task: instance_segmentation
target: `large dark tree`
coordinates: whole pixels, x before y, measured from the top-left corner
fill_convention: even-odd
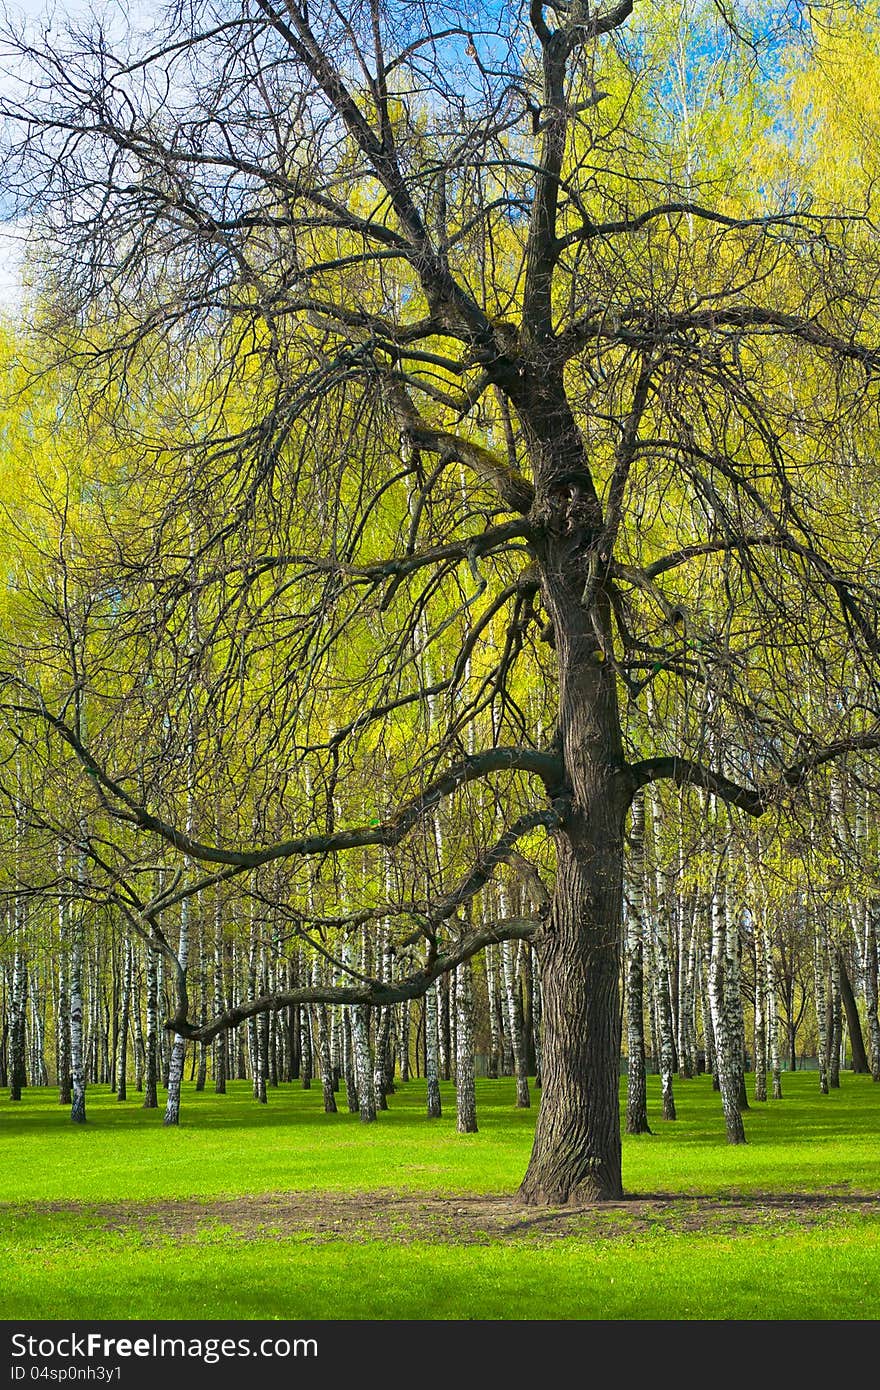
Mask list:
[[[875,424],[877,367],[869,229],[801,207],[796,193],[755,178],[732,148],[691,151],[670,114],[666,6],[647,3],[299,3],[295,0],[180,0],[161,36],[116,42],[112,30],[12,42],[20,100],[10,99],[5,181],[34,227],[33,263],[43,275],[42,327],[89,410],[98,399],[127,451],[126,479],[154,508],[147,535],[117,534],[106,498],[109,541],[66,562],[92,567],[93,615],[110,603],[116,651],[129,641],[139,672],[123,703],[108,703],[110,654],[72,663],[68,684],[50,697],[8,660],[5,702],[20,739],[39,751],[45,730],[86,767],[103,833],[75,841],[133,924],[167,949],[167,921],[187,894],[236,879],[267,897],[266,866],[284,863],[295,895],[300,860],[336,863],[350,905],[356,852],[382,850],[394,885],[374,911],[394,920],[402,968],[390,984],[364,968],[351,982],[272,993],[198,1026],[189,1016],[183,971],[173,1029],[204,1040],[248,1015],[311,999],[382,1003],[423,993],[430,980],[496,938],[533,936],[544,990],[542,1099],[534,1146],[520,1194],[527,1203],[583,1202],[621,1197],[619,976],[625,824],[635,792],[660,779],[698,788],[711,804],[756,817],[840,754],[877,747],[876,487],[866,495],[858,533],[850,520],[855,476],[877,478],[864,444]],[[516,844],[543,825],[553,844],[552,902],[530,919],[473,921],[467,909],[502,863],[518,865]],[[730,101],[780,61],[771,11],[750,35],[732,7],[707,6],[700,44],[722,58]],[[423,894],[429,826],[447,801],[460,810],[455,877]],[[121,847],[127,833],[180,858],[151,899],[142,889],[150,853]],[[216,817],[210,787],[219,767],[258,811]],[[308,914],[301,891],[301,919],[327,931],[371,916]],[[366,784],[381,787],[361,817],[346,813]],[[199,603],[198,640],[187,645],[187,614]],[[291,769],[309,768],[306,799]]]

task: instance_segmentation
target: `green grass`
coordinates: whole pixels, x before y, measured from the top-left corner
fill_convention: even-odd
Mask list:
[[[694,1231],[667,1219],[645,1231],[633,1229],[624,1212],[599,1240],[573,1236],[464,1245],[337,1239],[323,1243],[306,1234],[248,1241],[210,1222],[186,1239],[160,1229],[112,1231],[96,1218],[88,1204],[297,1191],[445,1191],[451,1194],[514,1192],[527,1160],[536,1111],[515,1111],[512,1082],[478,1082],[480,1134],[462,1137],[455,1132],[453,1091],[444,1086],[444,1118],[424,1120],[422,1083],[401,1087],[375,1126],[346,1115],[323,1116],[319,1088],[282,1087],[260,1108],[240,1082],[223,1098],[185,1088],[182,1126],[166,1131],[159,1112],[143,1112],[136,1097],[122,1105],[96,1088],[89,1095],[89,1125],[73,1127],[51,1091],[29,1090],[20,1106],[0,1098],[0,1200],[17,1204],[0,1220],[0,1317],[8,1318],[579,1318],[877,1319],[880,1315],[880,1214],[850,1212],[844,1202],[808,1228],[776,1209],[759,1228],[712,1225]],[[649,1079],[652,1135],[624,1140],[624,1182],[630,1194],[681,1194],[681,1211],[700,1213],[717,1196],[734,1193],[880,1192],[880,1089],[867,1078],[844,1075],[841,1091],[821,1097],[814,1072],[784,1076],[785,1100],[752,1108],[746,1120],[749,1145],[732,1149],[724,1143],[719,1101],[707,1078],[677,1085],[678,1122],[662,1123],[655,1077]],[[49,1210],[33,1204],[81,1202],[81,1209]]]

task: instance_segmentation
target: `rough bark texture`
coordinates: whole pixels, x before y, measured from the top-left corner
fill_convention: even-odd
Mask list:
[[[532,1154],[519,1194],[526,1203],[559,1205],[617,1199],[622,1196],[619,1066],[621,1042],[620,971],[625,819],[634,789],[623,755],[615,676],[604,655],[611,647],[609,605],[602,590],[591,592],[593,559],[582,552],[585,530],[596,521],[590,506],[582,516],[569,505],[563,523],[551,507],[542,562],[544,602],[553,626],[559,674],[558,729],[565,775],[559,798],[561,825],[555,833],[557,872],[550,914],[537,939],[543,983],[544,1035],[542,1097]],[[555,447],[568,441],[572,464],[583,465],[582,444],[564,398],[555,397],[551,414]],[[545,468],[542,439],[533,448]]]
[[[556,891],[551,916],[542,938],[545,1033],[542,1097],[533,1150],[519,1194],[527,1204],[565,1205],[619,1199],[622,1195],[619,1095],[620,1015],[619,988],[619,899],[622,854],[618,853],[616,865],[608,852],[583,862],[581,854],[567,853],[564,843],[559,849]],[[584,903],[594,908],[585,923]]]

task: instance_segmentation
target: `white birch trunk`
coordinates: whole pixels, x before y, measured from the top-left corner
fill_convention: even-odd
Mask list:
[[[337,1108],[334,1091],[334,1081],[326,1005],[317,1004],[312,1007],[318,1046],[318,1053],[322,1090],[324,1112],[328,1114],[337,1114]],[[317,989],[321,983],[321,970],[317,957],[313,963],[312,982]]]
[[[839,1089],[840,1083],[841,1049],[842,1045],[842,1010],[840,968],[838,950],[832,942],[828,946],[829,970],[829,995],[828,999],[830,1023],[828,1041],[828,1072],[829,1088]]]
[[[819,1087],[821,1093],[828,1094],[829,1089],[828,1070],[827,991],[826,977],[827,957],[824,924],[817,920],[815,924],[813,958],[814,986],[814,996],[817,1030],[817,1054]]]
[[[158,1108],[158,1079],[159,1063],[158,1040],[158,960],[156,951],[148,946],[146,950],[146,1027],[144,1093],[143,1108]]]
[[[58,904],[59,962],[56,1062],[59,1103],[65,1105],[71,1104],[70,1008],[70,965],[69,958],[70,948],[68,914],[68,902],[64,885],[66,870],[64,848],[59,845],[57,852],[59,891]]]
[[[522,1013],[515,967],[515,943],[506,940],[500,946],[503,977],[503,993],[507,1025],[512,1047],[516,1080],[516,1108],[529,1108],[530,1097],[522,1022]],[[506,918],[511,915],[508,899],[503,885],[499,885],[499,898],[502,916]]]
[[[400,1064],[399,1069],[401,1082],[406,1083],[411,1079],[410,1062],[411,1034],[411,1005],[409,1001],[405,1001],[398,1006],[399,1010]]]
[[[223,905],[219,887],[214,889],[214,941],[213,964],[213,1004],[216,1017],[222,1014],[226,1006],[224,983],[224,954]],[[223,1030],[215,1037],[213,1045],[213,1073],[215,1094],[226,1094],[229,1065],[229,1035],[227,1030]]]
[[[360,1120],[365,1123],[374,1122],[377,1117],[373,1084],[369,1031],[369,1016],[367,1006],[355,1004],[352,1008],[352,1032],[355,1058]]]
[[[78,1124],[86,1122],[86,1083],[83,1026],[84,1004],[82,986],[84,933],[83,906],[81,900],[77,907],[71,947],[70,968],[70,1045],[72,1086],[71,1121]]]
[[[539,952],[534,951],[532,960],[534,989],[534,1039],[536,1071],[534,1085],[538,1090],[541,1086],[543,1057],[542,1038],[543,1010],[543,987]]]
[[[871,1074],[874,1082],[880,1082],[880,1018],[878,1018],[878,958],[877,925],[878,907],[875,900],[869,900],[865,906],[864,985],[865,1008],[870,1052]]]
[[[650,1132],[647,1111],[644,1014],[644,892],[645,870],[644,837],[645,824],[644,793],[640,790],[634,797],[631,810],[628,903],[626,915],[626,1009],[627,1031],[627,1088],[626,1133],[636,1135]]]
[[[175,1035],[169,1060],[166,1103],[163,1119],[163,1126],[175,1126],[179,1124],[180,1114],[181,1087],[186,1053],[186,1041],[181,1035]],[[189,951],[190,899],[185,899],[181,905],[180,930],[178,949],[178,967],[185,973],[187,968]]]
[[[440,1118],[442,1109],[439,1080],[438,1013],[438,998],[439,980],[428,987],[425,997],[425,1065],[427,1118]]]
[[[132,961],[133,949],[131,941],[126,935],[123,942],[124,958],[120,1010],[119,1033],[117,1041],[116,1074],[116,1090],[117,1100],[121,1102],[127,1100],[127,1075],[128,1041],[131,1007],[133,965]]]
[[[719,873],[711,901],[712,942],[709,969],[709,990],[715,1063],[726,1127],[728,1144],[742,1144],[746,1141],[740,1106],[740,1090],[741,1074],[735,1062],[739,1041],[735,1034],[735,1022],[729,1010],[730,982],[725,980],[729,957],[729,915]]]
[[[765,944],[761,924],[753,917],[753,935],[755,954],[754,1031],[754,1097],[757,1102],[767,1102],[767,972],[765,956]]]
[[[458,966],[455,972],[456,1034],[456,1075],[457,1129],[459,1133],[477,1133],[477,1123],[473,1021],[472,964],[468,961]]]
[[[9,1079],[10,1101],[20,1101],[27,1082],[25,1049],[28,972],[20,934],[20,926],[17,922],[15,933],[18,944],[15,951],[12,976],[11,1013],[9,1036]]]
[[[653,878],[654,896],[653,912],[654,982],[658,1036],[658,1060],[661,1079],[662,1113],[664,1120],[672,1121],[676,1119],[673,1083],[675,1064],[674,1027],[670,985],[670,970],[666,890],[660,862],[662,815],[659,797],[653,784],[650,795],[654,868]]]

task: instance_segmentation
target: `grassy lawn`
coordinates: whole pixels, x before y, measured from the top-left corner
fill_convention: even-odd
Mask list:
[[[785,1100],[754,1107],[746,1118],[749,1145],[731,1150],[724,1143],[720,1104],[707,1077],[677,1085],[678,1122],[661,1122],[656,1078],[649,1078],[652,1135],[623,1140],[626,1190],[640,1201],[554,1229],[508,1222],[502,1236],[475,1217],[467,1239],[430,1235],[409,1221],[420,1194],[446,1192],[451,1202],[514,1192],[527,1160],[536,1111],[515,1111],[513,1082],[478,1082],[479,1135],[456,1134],[452,1089],[444,1086],[444,1118],[424,1120],[422,1082],[401,1087],[373,1127],[347,1115],[323,1116],[319,1088],[281,1087],[263,1108],[252,1102],[247,1083],[235,1083],[226,1098],[185,1088],[181,1128],[164,1130],[158,1113],[90,1091],[88,1126],[73,1127],[51,1091],[29,1090],[20,1106],[0,1099],[0,1201],[9,1204],[0,1215],[0,1317],[10,1318],[254,1318],[877,1319],[880,1312],[880,1091],[868,1078],[844,1075],[840,1092],[821,1097],[815,1072],[784,1076]],[[404,1196],[399,1226],[331,1223],[331,1230],[231,1223],[223,1217],[227,1198],[247,1213],[249,1195],[312,1193],[328,1212],[351,1193],[364,1194],[363,1210],[391,1191]],[[182,1221],[172,1205],[188,1198],[204,1203]]]

